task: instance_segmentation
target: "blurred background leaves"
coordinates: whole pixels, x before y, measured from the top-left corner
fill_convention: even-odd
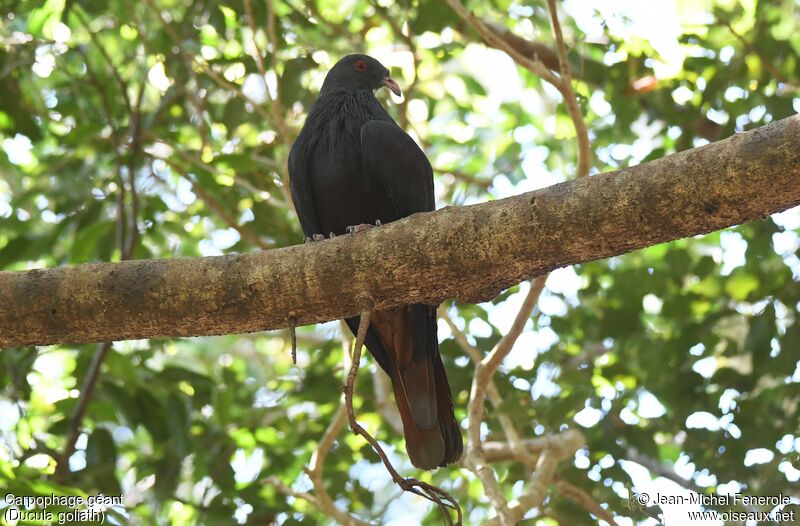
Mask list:
[[[438,206],[467,204],[527,191],[567,179],[575,172],[574,128],[555,91],[484,43],[440,0],[279,0],[227,2],[179,0],[2,2],[0,24],[0,270],[14,270],[123,259],[213,255],[291,245],[303,239],[287,191],[286,156],[329,67],[347,52],[368,51],[389,66],[404,89],[403,100],[380,93],[390,112],[425,148],[435,169]],[[627,487],[655,479],[695,491],[798,495],[800,427],[800,212],[794,209],[761,221],[553,273],[528,328],[496,378],[507,412],[529,438],[577,426],[587,435],[589,445],[557,474],[632,523],[653,521],[626,508]],[[116,524],[324,524],[331,521],[309,503],[280,493],[266,480],[274,476],[298,492],[311,489],[303,469],[339,404],[342,381],[339,324],[299,328],[298,366],[291,365],[287,332],[177,340],[116,342],[105,356],[66,468],[57,471],[96,346],[84,345],[2,350],[0,357],[0,489],[19,494],[125,494],[127,500],[108,519]],[[595,156],[594,173],[637,164],[769,123],[800,111],[800,9],[790,0],[651,3],[565,2],[561,13],[580,102],[585,113]],[[345,431],[326,461],[325,480],[336,505],[367,521],[398,524],[439,521],[437,510],[395,488],[369,448]],[[553,49],[545,2],[467,2],[474,12],[518,44]],[[446,305],[447,313],[484,353],[505,333],[528,285],[523,284],[482,305]],[[380,402],[386,383],[363,369],[359,417],[387,445],[392,459],[410,473],[400,436]],[[457,496],[471,525],[492,515],[479,481],[452,467],[427,476]],[[439,337],[459,419],[464,417],[473,367],[443,322]],[[595,519],[573,501],[554,493],[529,524],[595,524]],[[526,475],[516,463],[500,463],[497,472],[508,497],[516,496]],[[496,412],[489,412],[485,432],[502,440]]]

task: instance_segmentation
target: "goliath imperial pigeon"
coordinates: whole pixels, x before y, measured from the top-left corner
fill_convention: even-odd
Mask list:
[[[351,226],[391,222],[415,213],[435,210],[431,164],[414,140],[397,125],[373,94],[376,89],[386,87],[399,96],[400,88],[382,64],[368,55],[354,54],[342,58],[327,74],[321,90],[290,153],[289,164],[292,197],[306,239],[318,240],[330,233],[338,235],[347,233]],[[413,465],[423,469],[432,469],[455,461],[461,456],[463,446],[459,427],[455,420],[450,389],[438,348],[435,306],[411,305],[393,309],[373,312],[365,343],[374,358],[391,379],[395,398],[402,420],[407,450]],[[345,320],[352,331],[357,333],[358,317]]]

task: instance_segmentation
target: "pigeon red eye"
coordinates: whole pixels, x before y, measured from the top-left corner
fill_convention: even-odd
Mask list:
[[[354,66],[356,71],[361,72],[362,72],[366,71],[367,67],[367,63],[363,60],[359,60],[357,61],[356,61]]]

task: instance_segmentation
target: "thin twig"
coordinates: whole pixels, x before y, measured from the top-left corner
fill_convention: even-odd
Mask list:
[[[528,69],[557,88],[561,91],[561,80],[547,68],[538,58],[532,59],[522,54],[500,37],[479,18],[470,11],[458,0],[447,0],[447,2],[455,12],[471,26],[476,30],[486,43],[505,52],[519,64]]]
[[[492,186],[493,182],[492,178],[483,178],[475,176],[459,170],[434,167],[432,171],[442,174],[448,174],[466,183],[475,185],[483,189],[487,189]]]
[[[289,316],[290,324],[289,329],[291,345],[291,356],[293,365],[297,365],[297,345],[296,322],[296,317],[292,315]]]
[[[759,60],[766,71],[770,73],[775,79],[784,84],[791,89],[797,89],[798,85],[789,79],[769,60],[748,40],[734,29],[729,19],[723,19],[722,22],[728,29],[733,36],[742,43],[746,50],[755,55]]]
[[[455,523],[458,526],[462,525],[462,513],[458,502],[446,491],[436,486],[414,478],[405,478],[400,475],[391,463],[379,443],[357,422],[353,406],[353,397],[362,349],[370,322],[371,310],[366,308],[361,313],[352,359],[344,391],[348,418],[351,430],[364,438],[378,455],[395,483],[403,490],[423,497],[435,503],[438,507],[449,524],[454,524],[447,509],[452,509],[456,511],[457,519]]]
[[[549,69],[560,74],[560,67],[557,52],[548,46],[539,42],[529,40],[518,35],[513,32],[508,28],[502,25],[483,18],[482,20],[484,25],[502,39],[519,52],[532,60],[539,60]],[[596,63],[597,66],[602,67],[602,63]]]
[[[265,97],[270,101],[272,114],[270,121],[277,133],[280,142],[290,147],[288,135],[280,106],[279,93],[279,80],[277,71],[278,59],[277,55],[278,43],[275,27],[275,17],[271,0],[266,0],[267,20],[267,37],[271,48],[270,59],[270,64],[276,80],[275,96],[271,96],[267,79],[267,70],[256,39],[256,29],[251,0],[243,0],[247,18],[247,22],[250,29],[256,58],[257,66],[263,82],[265,91]]]
[[[92,396],[97,381],[99,377],[100,368],[105,358],[112,347],[112,342],[103,342],[98,344],[84,379],[77,404],[70,420],[63,452],[57,462],[56,478],[58,482],[63,483],[69,470],[68,463],[69,458],[75,451],[75,445],[80,433],[81,425]]]
[[[305,500],[318,509],[326,516],[345,526],[366,526],[370,523],[360,520],[339,509],[333,501],[324,484],[324,462],[334,443],[347,421],[347,413],[343,394],[342,394],[339,406],[333,418],[326,429],[311,457],[309,465],[304,471],[308,476],[314,489],[314,494],[294,490],[276,477],[269,477],[265,481],[283,494]],[[345,367],[349,370],[350,362],[351,342],[347,336],[346,326],[342,328],[342,343]]]
[[[214,165],[204,162],[198,152],[185,150],[178,148],[173,150],[181,159],[191,164],[200,170],[207,171],[220,175],[227,175]],[[238,175],[234,175],[234,180],[236,184],[246,190],[255,194],[264,195],[265,199],[278,206],[286,209],[289,205],[282,197],[278,197],[262,189],[255,186],[243,177]],[[161,159],[167,162],[167,159]]]
[[[86,374],[80,393],[78,403],[70,420],[64,452],[58,466],[60,468],[59,477],[63,479],[68,468],[68,459],[74,452],[82,421],[91,399],[95,386],[97,382],[102,364],[112,347],[112,342],[103,342],[98,345]],[[129,223],[131,231],[127,232],[122,228],[123,234],[118,240],[121,260],[130,260],[138,235],[138,229],[137,224],[139,204],[135,186],[135,180],[136,166],[141,146],[140,111],[145,86],[142,84],[137,100],[136,107],[132,109],[130,132],[132,147],[128,169],[129,182],[132,199],[131,217]],[[120,193],[123,197],[118,203],[118,222],[124,225],[126,221],[124,194],[124,181],[118,165],[118,178],[121,185]],[[114,152],[118,155],[117,145]]]
[[[546,276],[540,276],[531,283],[530,289],[510,329],[475,369],[472,384],[468,406],[469,418],[467,448],[464,462],[480,479],[502,525],[513,524],[510,519],[511,511],[497,480],[495,473],[488,465],[483,455],[481,446],[480,427],[483,421],[486,392],[490,380],[503,360],[510,352],[525,326],[537,302],[546,280]]]
[[[554,0],[548,0],[551,5],[551,21],[555,18],[554,30],[558,27],[557,39],[559,44],[559,62],[562,72],[561,78],[554,74],[537,56],[533,59],[521,53],[464,6],[459,0],[447,0],[447,2],[457,14],[476,30],[486,43],[505,52],[516,62],[552,85],[561,93],[574,124],[579,143],[578,154],[578,177],[588,174],[590,164],[588,135],[582,114],[577,104],[571,85],[571,75],[568,70],[565,76],[564,68],[569,66],[563,46],[563,40],[560,36],[560,26],[555,15]]]
[[[21,60],[16,62],[7,63],[7,65],[0,70],[0,80],[15,71],[20,70],[35,63],[37,61],[34,59],[29,59],[25,60]]]
[[[274,475],[265,479],[263,482],[269,484],[285,495],[305,500],[316,507],[320,507],[319,502],[315,496],[305,492],[300,492],[296,491],[287,485]]]
[[[91,66],[88,56],[81,46],[77,46],[73,49],[82,57],[90,83],[99,94],[102,108],[107,122],[111,132],[110,137],[114,155],[115,169],[115,177],[118,190],[116,197],[117,205],[117,219],[115,231],[116,239],[116,245],[122,250],[125,245],[125,238],[127,234],[127,218],[125,213],[126,187],[122,171],[123,164],[121,155],[122,139],[114,118],[112,105],[106,90]]]
[[[240,98],[252,106],[253,110],[263,118],[269,121],[269,116],[260,105],[245,94],[240,86],[222,77],[207,63],[198,59],[196,55],[186,52],[181,45],[181,38],[169,22],[164,17],[162,13],[154,3],[150,0],[143,0],[150,9],[159,19],[162,23],[167,34],[173,42],[179,52],[189,63],[197,66],[203,74],[207,75],[212,80],[221,88],[232,91]]]
[[[261,105],[244,93],[243,89],[237,84],[226,79],[218,73],[208,64],[199,60],[192,54],[190,58],[193,64],[197,65],[202,73],[209,77],[213,81],[221,88],[227,90],[234,92],[237,96],[249,104],[258,115],[268,121],[270,120],[269,114],[265,112]]]
[[[336,438],[344,427],[347,420],[347,411],[343,394],[341,403],[311,457],[310,463],[306,471],[313,485],[316,498],[316,505],[326,516],[334,518],[341,524],[348,526],[355,525],[359,526],[368,524],[340,510],[334,503],[325,487],[323,473],[325,460]],[[350,370],[350,343],[346,337],[347,333],[343,331],[342,343],[343,343],[344,362],[346,369]]]
[[[404,96],[402,101],[399,105],[399,114],[401,127],[408,128],[410,124],[408,116],[408,103],[413,98],[419,78],[419,54],[411,32],[411,28],[409,24],[406,25],[407,30],[403,32],[403,28],[391,14],[388,9],[375,0],[371,0],[371,5],[379,12],[389,25],[396,38],[403,40],[412,56],[412,64],[414,76],[410,84],[404,87]]]
[[[279,141],[284,145],[286,151],[279,174],[282,184],[280,188],[289,209],[294,211],[294,203],[289,191],[290,183],[288,169],[288,152],[291,147],[291,141],[290,132],[284,119],[280,100],[281,94],[281,80],[277,68],[279,63],[278,54],[280,43],[277,36],[274,4],[272,0],[265,0],[267,13],[267,35],[270,45],[270,63],[275,79],[275,94],[272,98],[267,89],[267,95],[270,99],[271,104],[272,122],[277,132]]]
[[[549,448],[554,448],[558,450],[563,458],[567,458],[575,452],[571,449],[577,444],[576,450],[580,448],[585,443],[585,439],[580,431],[573,429],[569,429],[556,434],[533,438],[523,439],[522,445],[531,456],[538,457],[545,450]],[[508,443],[499,441],[483,442],[483,451],[488,462],[494,462],[505,461],[519,459],[516,452],[510,447]]]
[[[187,52],[183,49],[180,36],[155,5],[152,0],[144,0],[148,7],[161,21],[167,34],[186,61],[189,62],[190,69],[193,64],[205,75],[224,90],[231,91],[239,98],[251,106],[255,112],[266,121],[272,123],[282,143],[288,148],[291,144],[286,127],[281,114],[277,91],[275,97],[270,97],[269,90],[265,92],[267,97],[272,99],[272,115],[264,110],[260,104],[245,94],[241,86],[224,78],[205,62],[200,60],[196,55]],[[278,186],[283,198],[283,202],[287,208],[293,209],[293,203],[289,190],[289,181],[286,160],[283,161],[279,175],[281,182]],[[273,51],[271,58],[273,67],[278,63],[275,53],[278,39],[273,40],[275,36],[274,21],[274,15],[271,4],[268,0],[268,16],[272,16],[272,23],[268,17],[268,36],[272,41]],[[276,82],[279,81],[276,70]]]
[[[488,398],[497,413],[498,420],[518,460],[522,461],[531,468],[535,463],[535,457],[528,452],[518,431],[511,417],[500,410],[502,403],[502,397],[493,379],[491,377],[488,382],[487,391]],[[455,324],[443,306],[439,310],[439,314],[449,327],[457,344],[465,351],[477,366],[482,360],[481,352],[470,343],[465,335]],[[484,450],[484,457],[488,456]]]
[[[150,157],[164,162],[191,185],[193,193],[213,212],[229,227],[237,231],[244,240],[250,244],[266,250],[273,247],[273,243],[269,240],[264,239],[245,225],[239,224],[233,214],[229,212],[227,207],[220,203],[190,176],[186,170],[172,159],[146,154]],[[162,179],[153,172],[155,177],[160,180]],[[181,151],[175,151],[181,157]],[[206,170],[211,167],[205,167]]]
[[[197,77],[197,72],[188,63],[186,70],[191,77],[194,87],[188,83],[181,83],[173,90],[167,92],[166,96],[163,96],[159,107],[151,118],[154,119],[150,126],[154,129],[157,125],[157,120],[165,109],[172,104],[170,94],[178,94],[188,99],[195,108],[199,135],[201,142],[200,151],[205,151],[210,139],[209,124],[205,116],[207,112],[204,98],[199,95],[199,89],[200,84]],[[147,31],[141,17],[137,11],[134,11],[134,18],[137,29],[142,36],[146,39]],[[171,35],[176,34],[172,31]],[[182,56],[186,59],[185,55]]]
[[[539,297],[545,285],[547,276],[539,276],[532,281],[528,292],[509,330],[486,357],[481,362],[480,366],[481,372],[478,376],[479,380],[485,380],[492,376],[513,347],[522,332],[536,305]],[[485,393],[485,387],[482,387],[478,392],[481,397],[480,417],[482,415],[482,405],[483,393]]]
[[[554,479],[556,467],[559,463],[572,458],[577,450],[585,445],[585,437],[578,430],[568,430],[540,440],[544,441],[539,452],[539,456],[533,478],[525,487],[521,496],[509,502],[507,515],[497,517],[487,522],[487,526],[493,526],[499,524],[517,524],[530,510],[541,506],[546,498],[549,486]]]
[[[582,506],[587,511],[606,522],[611,526],[618,526],[611,513],[594,500],[587,492],[565,480],[562,479],[557,481],[555,489],[565,497],[570,499]]]
[[[118,85],[127,108],[130,113],[133,109],[128,93],[128,85],[122,78],[117,67],[114,63],[111,57],[105,48],[100,42],[96,33],[92,31],[87,20],[80,9],[71,10],[76,16],[101,54],[111,70],[113,76]]]
[[[521,496],[509,503],[509,509],[512,523],[516,524],[531,509],[540,507],[543,503],[547,495],[549,485],[552,481],[555,475],[555,471],[561,458],[553,454],[551,449],[547,448],[539,457],[537,462],[532,480],[526,485]]]
[[[288,131],[282,118],[283,113],[280,104],[280,95],[281,91],[280,80],[277,69],[279,63],[278,52],[280,43],[277,36],[274,4],[272,0],[265,0],[267,13],[267,35],[270,45],[270,64],[276,80],[274,97],[267,92],[268,97],[270,97],[273,115],[275,119],[275,124],[280,138],[285,144],[289,143]]]
[[[127,168],[129,191],[131,203],[130,208],[130,217],[128,223],[129,230],[121,247],[121,259],[126,260],[131,258],[139,238],[138,217],[140,205],[138,193],[136,186],[136,176],[142,153],[142,117],[141,110],[145,89],[145,83],[141,82],[135,105],[131,110],[129,129],[130,145],[129,159]]]
[[[557,9],[555,0],[548,0],[552,29],[557,41],[557,48],[561,77],[562,93],[566,107],[575,127],[578,143],[578,163],[576,177],[580,178],[588,176],[591,165],[591,151],[587,128],[573,89],[571,68],[567,56],[561,28],[558,18]]]
[[[355,518],[340,510],[334,503],[324,486],[323,468],[324,462],[336,438],[344,427],[347,421],[347,412],[343,402],[337,410],[318,445],[312,455],[309,467],[306,472],[312,482],[316,498],[316,505],[325,515],[334,519],[341,524],[348,525],[364,525],[368,523]]]
[[[256,30],[255,19],[253,13],[251,0],[243,0],[246,16],[247,23],[251,33],[251,37],[256,61],[256,65],[264,83],[265,91],[268,97],[269,95],[268,87],[266,83],[266,69],[264,63],[263,57],[259,48],[256,37]]]

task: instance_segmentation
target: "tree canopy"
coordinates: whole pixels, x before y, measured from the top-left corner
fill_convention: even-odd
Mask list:
[[[567,54],[561,62],[547,2],[426,0],[261,1],[146,0],[140,3],[49,0],[37,3],[4,1],[0,35],[0,270],[12,271],[95,262],[244,253],[299,244],[303,240],[288,192],[285,158],[329,67],[345,53],[366,51],[388,65],[405,92],[402,99],[379,95],[397,121],[419,141],[435,169],[437,206],[473,205],[575,178],[584,158],[593,174],[634,166],[760,127],[800,111],[800,12],[792,0],[655,4],[627,11],[612,4],[593,9],[577,1],[558,5]],[[485,459],[501,493],[497,497],[472,465],[416,474],[407,461],[387,382],[369,357],[363,358],[355,405],[358,420],[378,438],[400,471],[439,485],[459,501],[468,525],[494,518],[498,501],[533,503],[523,512],[529,524],[655,523],[660,511],[634,505],[628,496],[648,490],[643,484],[709,493],[800,496],[800,323],[800,211],[796,208],[762,220],[556,271],[547,278],[513,287],[486,303],[447,302],[440,308],[440,345],[462,427],[479,424]],[[113,524],[442,523],[437,507],[397,488],[368,444],[343,429],[341,396],[349,337],[337,323],[297,328],[297,364],[292,364],[290,332],[4,349],[0,354],[0,488],[16,495],[125,495],[123,504],[107,508]],[[514,346],[484,386],[490,401],[476,424],[468,410],[476,361],[506,344]],[[571,77],[577,106],[543,79]],[[589,133],[575,126],[577,107]],[[785,174],[798,166],[774,166]]]

